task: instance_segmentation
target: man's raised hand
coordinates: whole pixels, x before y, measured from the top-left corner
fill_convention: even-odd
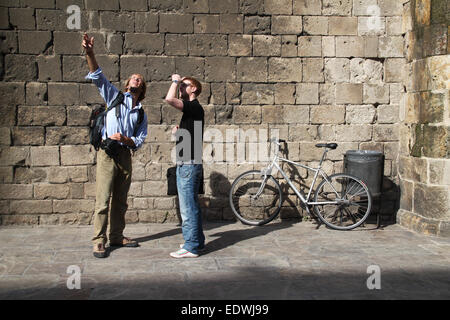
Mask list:
[[[94,43],[94,37],[89,38],[89,36],[85,33],[84,32],[82,43],[82,45],[85,50],[87,54],[92,53],[93,53]]]

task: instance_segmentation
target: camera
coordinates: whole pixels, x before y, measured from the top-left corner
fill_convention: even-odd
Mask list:
[[[120,150],[122,147],[119,143],[118,141],[107,138],[107,139],[102,141],[101,148],[106,152],[108,156],[112,158],[116,158],[119,154]]]

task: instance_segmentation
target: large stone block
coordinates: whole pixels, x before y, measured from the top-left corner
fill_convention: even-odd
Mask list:
[[[194,33],[194,19],[193,15],[189,14],[161,13],[159,17],[159,32],[170,33],[182,33],[180,34],[189,33]]]
[[[274,15],[285,14],[289,15],[292,14],[292,9],[293,5],[291,0],[264,0],[264,10],[266,14],[270,14]]]
[[[194,16],[194,33],[219,33],[220,23],[219,16],[217,15],[201,15],[199,16]]]
[[[205,60],[205,80],[211,82],[219,81],[224,82],[231,82],[235,81],[236,77],[236,59],[231,57],[207,57]]]
[[[80,145],[78,146],[61,146],[61,164],[70,166],[71,165],[84,165],[93,164],[95,159],[95,150],[92,146],[88,145]]]
[[[82,54],[83,50],[81,45],[82,37],[82,33],[76,32],[64,32],[56,31],[53,33],[54,39],[54,50],[56,54],[74,54],[78,55]]]
[[[404,43],[403,37],[395,36],[391,36],[393,37],[380,37],[379,40],[379,57],[387,57],[385,58],[394,57],[403,57],[403,53]]]
[[[294,106],[296,105],[292,106],[283,106],[283,112],[282,123],[288,123],[286,124],[297,123],[308,124],[310,121],[310,110],[309,106],[301,105]],[[310,108],[314,108],[317,106],[313,106]]]
[[[61,127],[46,127],[46,145],[73,145],[84,144],[89,143],[89,128],[85,127],[82,128],[78,127],[70,127],[65,126]]]
[[[188,52],[187,47],[188,47],[187,42],[187,37],[186,35],[174,34],[166,34],[165,41],[165,45],[164,49],[166,54],[171,56],[176,55],[186,56]]]
[[[146,64],[146,79],[150,81],[150,80],[155,81],[161,81],[168,80],[171,74],[175,73],[175,62],[174,58],[170,57],[148,57]]]
[[[13,145],[19,146],[24,145],[44,145],[44,127],[14,127],[12,130],[12,141]]]
[[[298,15],[312,15],[317,16],[321,14],[322,9],[322,5],[320,1],[312,0],[294,0],[293,3],[293,14]]]
[[[324,62],[323,58],[306,58],[304,59],[303,60],[303,81],[306,82],[324,82]]]
[[[389,85],[366,84],[365,85],[364,83],[363,102],[366,103],[374,103],[385,104],[389,103]]]
[[[295,104],[295,95],[296,87],[294,84],[282,83],[276,83],[274,87],[274,92],[275,104]]]
[[[207,0],[184,0],[183,3],[183,11],[189,13],[208,13],[209,11],[209,1]]]
[[[44,53],[50,48],[51,44],[52,36],[49,31],[18,31],[19,48],[19,52],[26,54],[37,54]]]
[[[363,84],[341,83],[337,83],[336,86],[336,103],[339,104],[361,104],[362,102]]]
[[[311,124],[341,124],[345,122],[345,106],[335,105],[320,105],[316,106],[311,106]]]
[[[329,34],[329,19],[328,17],[318,16],[307,16],[303,18],[303,24],[304,32],[308,34],[309,35],[325,35],[325,36]]]
[[[370,59],[354,58],[350,60],[350,82],[357,83],[382,83],[383,77],[383,63],[376,60]]]
[[[220,19],[219,26],[219,31],[220,33],[229,34],[241,34],[243,33],[244,23],[244,16],[243,16],[239,14],[223,14],[218,18]]]
[[[227,52],[227,46],[228,48],[227,40],[227,36],[223,35],[197,34],[188,36],[188,49],[191,55],[198,56],[225,56]]]
[[[32,55],[14,55],[8,54],[5,58],[5,72],[4,79],[10,81],[30,81],[37,80],[37,72],[36,57]]]
[[[36,26],[35,25],[35,21],[34,10],[36,9],[30,8],[10,8],[9,11],[9,16],[10,24],[18,29],[23,30],[34,30]]]
[[[329,58],[325,60],[325,67],[324,74],[326,82],[348,82],[350,78],[350,60],[345,58]]]
[[[48,83],[48,101],[49,105],[79,105],[79,88],[78,84],[72,83]]]
[[[303,32],[302,21],[302,16],[272,16],[272,28],[271,30],[272,34],[285,34],[283,35],[290,34],[299,35]],[[312,32],[308,34],[313,34]]]
[[[56,166],[60,165],[59,152],[59,146],[46,146],[44,147],[32,147],[30,151],[31,153],[31,166]]]
[[[263,35],[253,35],[253,56],[280,56],[281,52],[281,36]]]
[[[69,197],[70,193],[70,189],[69,185],[59,185],[56,188],[54,184],[36,184],[34,187],[34,198],[42,200],[47,199],[65,199]]]
[[[11,206],[10,204],[12,214],[25,215],[30,214],[34,215],[43,214],[47,214],[52,213],[52,200],[20,200],[16,201],[11,201]]]
[[[448,216],[448,212],[450,211],[448,187],[435,186],[431,186],[419,183],[414,184],[414,212],[415,212],[425,217],[436,219],[441,219]]]
[[[164,47],[164,34],[135,33],[126,33],[125,36],[124,54],[136,54],[159,55],[163,53]]]
[[[269,73],[268,76],[268,80],[272,82],[302,82],[302,62],[300,58],[269,58],[269,64],[268,69]]]
[[[346,123],[349,124],[370,124],[374,123],[376,113],[376,109],[371,105],[348,105],[346,108]]]
[[[34,82],[30,82],[26,84],[26,103],[29,105],[43,105],[47,104],[47,84],[45,83]]]
[[[322,14],[325,15],[347,16],[351,15],[352,9],[352,5],[353,1],[351,0],[323,0],[322,3]]]
[[[354,36],[358,35],[358,18],[356,17],[348,17],[330,16],[328,22],[329,26],[329,30],[328,34],[331,35],[335,35],[342,36],[346,35],[349,36],[353,35]]]
[[[373,137],[374,141],[398,141],[399,137],[399,131],[397,126],[396,125],[386,124],[380,124],[378,125],[374,125],[373,128]]]
[[[120,2],[120,7],[122,10],[131,11],[147,11],[148,9],[148,5],[147,0],[119,0]]]
[[[296,91],[295,95],[296,99],[296,104],[318,104],[319,102],[319,85],[316,83],[299,83],[296,87]]]
[[[18,105],[25,103],[25,87],[24,83],[20,82],[0,82],[0,93],[2,97],[0,100],[0,106],[10,107]],[[0,120],[0,124],[4,124],[8,123]],[[5,117],[5,113],[2,111],[2,117]],[[14,118],[15,120],[15,115]]]
[[[119,10],[120,6],[119,5],[119,0],[86,0],[86,9],[89,10]]]
[[[335,126],[336,133],[336,137],[337,141],[341,141],[345,142],[346,141],[350,142],[357,141],[355,142],[362,141],[360,142],[366,141],[370,141],[372,138],[372,126],[367,124],[354,124],[356,125]]]
[[[70,213],[79,212],[92,213],[94,212],[95,202],[94,200],[80,200],[76,199],[78,200],[53,200],[53,212],[56,213]]]
[[[271,17],[269,16],[245,16],[244,19],[244,34],[270,34],[271,32]]]
[[[5,199],[9,200],[18,199],[31,199],[33,196],[33,186],[31,185],[17,184],[1,184],[0,187],[0,199]]]
[[[336,57],[364,57],[365,53],[365,49],[364,44],[365,46],[364,38],[355,36],[340,36],[336,38]]]
[[[30,165],[30,147],[14,147],[2,146],[0,149],[0,163],[4,166],[19,166]]]
[[[233,116],[233,120],[235,124],[257,124],[261,123],[261,115],[262,111],[260,106],[239,105],[234,107]]]
[[[244,104],[274,104],[274,89],[272,84],[242,84],[242,92],[241,103]]]
[[[100,12],[100,24],[101,28],[111,31],[118,32],[134,32],[134,14],[126,12],[120,12],[120,13],[109,11]]]
[[[301,57],[321,57],[322,55],[322,41],[320,36],[300,36],[298,39],[298,56]]]
[[[229,35],[228,46],[228,55],[231,56],[250,56],[252,53],[252,36],[250,35]]]
[[[41,55],[37,57],[39,80],[42,81],[61,81],[62,79],[61,56],[57,55],[55,56],[45,56]]]
[[[141,73],[142,71],[147,69],[147,66],[148,60],[146,56],[138,56],[126,55],[122,55],[120,58],[120,78],[124,80],[128,78],[131,75],[137,73]],[[146,74],[143,75],[146,76]]]
[[[267,61],[265,58],[253,57],[245,58],[238,58],[237,63],[237,81],[244,82],[267,82]]]
[[[428,183],[438,185],[445,185],[449,186],[450,184],[450,160],[448,159],[431,159],[428,161],[429,165],[429,178]]]

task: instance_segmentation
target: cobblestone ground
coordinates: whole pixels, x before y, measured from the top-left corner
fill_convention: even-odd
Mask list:
[[[0,235],[0,299],[192,299],[196,300],[237,299],[389,299],[450,299],[450,239],[429,237],[411,232],[398,225],[391,225],[377,230],[372,224],[349,232],[334,231],[310,222],[293,222],[285,221],[260,227],[251,227],[240,224],[209,223],[204,226],[207,241],[206,252],[197,259],[173,259],[169,255],[182,241],[181,228],[175,224],[139,224],[126,226],[126,235],[139,240],[140,248],[123,248],[111,250],[107,259],[97,259],[92,256],[90,241],[92,226],[1,227]],[[81,272],[79,289],[68,290],[67,284],[76,285],[74,274],[68,272],[69,266],[78,266]],[[380,284],[380,289],[368,289],[367,282],[372,285]],[[379,267],[380,277],[376,279],[377,274],[375,265]]]

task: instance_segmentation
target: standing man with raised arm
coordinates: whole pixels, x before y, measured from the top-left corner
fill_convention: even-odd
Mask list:
[[[110,246],[129,247],[137,247],[139,243],[122,235],[125,227],[125,214],[128,208],[127,197],[131,182],[132,169],[131,150],[135,150],[141,147],[147,135],[147,116],[144,112],[141,124],[137,123],[142,109],[141,101],[145,98],[146,86],[144,78],[139,74],[132,74],[126,82],[123,102],[112,109],[106,114],[104,127],[102,133],[102,144],[97,154],[96,183],[96,198],[94,220],[93,255],[98,258],[103,258],[107,256],[105,246],[109,237]],[[94,38],[89,38],[85,32],[82,42],[86,55],[89,71],[85,79],[91,79],[99,90],[100,94],[109,107],[119,94],[119,90],[108,81],[97,63],[94,52]],[[113,144],[117,153],[114,157],[110,157],[106,152]],[[109,234],[107,238],[109,203],[112,195],[109,228]]]
[[[204,249],[205,238],[202,225],[202,213],[199,203],[198,194],[203,170],[202,161],[203,132],[204,124],[204,110],[197,99],[201,92],[202,87],[199,81],[191,77],[186,77],[182,78],[177,73],[172,76],[172,83],[166,96],[165,101],[170,105],[183,113],[180,124],[175,133],[177,140],[176,151],[177,159],[177,165],[176,176],[181,218],[182,218],[182,231],[184,240],[184,244],[180,245],[180,249],[169,254],[175,258],[193,258],[198,257],[200,251]],[[179,84],[180,99],[177,97],[177,89]]]

